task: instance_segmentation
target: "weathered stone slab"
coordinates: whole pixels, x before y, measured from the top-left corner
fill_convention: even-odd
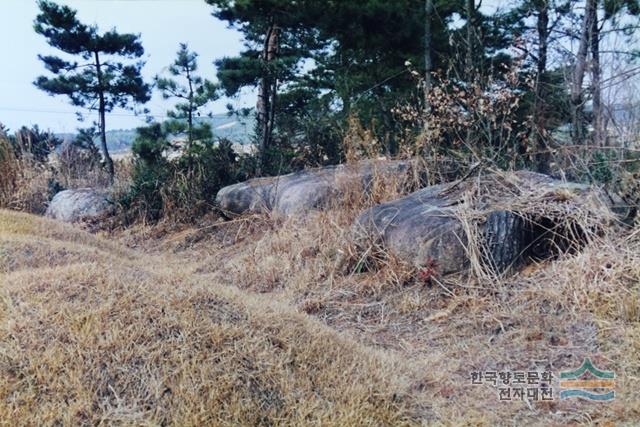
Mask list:
[[[370,191],[374,179],[393,180],[399,183],[410,178],[411,168],[411,161],[391,161],[382,160],[361,162],[353,165],[342,165],[311,169],[280,176],[254,179],[222,188],[217,195],[216,202],[219,208],[228,216],[271,212],[288,216],[298,215],[313,209],[321,209],[339,201],[346,188],[353,186],[364,192]]]
[[[396,200],[375,206],[365,211],[357,218],[354,228],[358,241],[364,244],[377,244],[404,260],[418,267],[435,265],[439,275],[467,270],[475,253],[487,267],[499,273],[519,265],[531,257],[542,256],[556,248],[566,247],[588,227],[603,221],[611,215],[603,194],[598,189],[583,185],[559,181],[537,173],[522,171],[511,174],[494,175],[428,187]],[[475,246],[470,246],[470,236]],[[571,226],[573,217],[577,223]]]

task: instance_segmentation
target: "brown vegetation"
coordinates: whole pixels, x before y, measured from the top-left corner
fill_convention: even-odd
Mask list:
[[[203,230],[184,232],[161,249],[178,248],[179,254],[200,263],[194,273],[204,275],[208,281],[246,290],[268,299],[284,301],[372,349],[385,351],[401,360],[413,373],[412,404],[430,407],[430,416],[442,423],[477,425],[504,425],[516,420],[520,424],[542,425],[572,423],[632,422],[640,417],[639,396],[634,381],[640,371],[637,355],[640,349],[638,306],[640,233],[593,236],[594,240],[580,253],[535,265],[517,276],[493,281],[456,277],[442,278],[424,271],[417,271],[386,253],[376,253],[377,270],[361,272],[357,263],[344,264],[340,260],[349,252],[348,231],[335,212],[316,214],[303,223],[291,220],[252,224],[249,220],[239,221],[224,232],[220,231],[217,243],[206,239],[196,243]],[[497,388],[470,385],[470,372],[481,370],[549,370],[555,374],[581,365],[584,356],[617,373],[616,400],[609,404],[557,400],[553,402],[499,402]],[[557,376],[553,384],[557,391]]]
[[[589,244],[578,253],[561,255],[557,260],[538,263],[519,274],[501,279],[495,276],[439,277],[436,271],[417,271],[376,246],[369,249],[365,258],[350,241],[350,227],[354,217],[364,206],[398,196],[383,185],[371,200],[347,199],[351,202],[301,220],[253,217],[224,222],[213,220],[176,232],[169,231],[157,239],[159,227],[127,231],[127,241],[179,262],[182,273],[205,285],[208,293],[228,288],[259,304],[275,302],[317,320],[338,332],[343,342],[356,343],[369,355],[383,354],[394,373],[407,387],[401,401],[406,413],[391,422],[481,425],[525,424],[530,425],[631,423],[640,418],[640,398],[633,380],[639,376],[640,321],[637,296],[640,289],[640,232],[613,227],[605,234],[593,234]],[[499,402],[497,387],[471,385],[471,371],[549,370],[554,373],[555,402]],[[591,357],[600,368],[617,372],[616,399],[608,404],[558,399],[558,373],[580,366],[584,357]],[[311,375],[333,372],[333,363],[307,364],[304,371]],[[353,383],[377,392],[376,377],[353,379]],[[358,420],[355,424],[388,424],[391,417],[375,414],[371,420]],[[263,412],[268,412],[278,401],[268,401]],[[333,343],[326,343],[318,351],[327,352]],[[297,346],[291,337],[282,345]],[[278,421],[288,425],[292,418]],[[306,405],[300,399],[293,406]],[[334,425],[336,420],[322,420]]]
[[[376,245],[364,249],[352,242],[352,221],[366,207],[397,198],[419,183],[374,180],[372,191],[344,187],[342,200],[326,211],[295,219],[255,216],[224,222],[211,215],[188,227],[169,220],[150,227],[139,225],[108,234],[109,240],[25,214],[0,211],[0,420],[31,425],[73,424],[200,425],[311,424],[334,425],[500,424],[631,423],[640,418],[640,398],[633,380],[639,377],[640,327],[640,231],[616,226],[589,235],[588,244],[579,253],[562,253],[557,260],[540,262],[515,276],[499,277],[476,264],[471,276],[439,277],[436,263],[418,271]],[[549,370],[554,373],[578,367],[589,356],[599,368],[617,372],[616,400],[606,404],[569,400],[548,401],[499,402],[497,387],[471,386],[471,371]],[[16,201],[15,182],[25,177],[14,157],[3,157],[3,173],[2,191]],[[375,141],[358,130],[346,142],[351,162],[370,156]],[[554,199],[541,195],[531,210],[561,216]],[[569,218],[593,230],[596,225],[578,209]],[[469,212],[467,230],[471,239],[476,212]]]
[[[19,156],[7,138],[0,133],[0,208],[39,214],[44,214],[51,198],[61,189],[74,189],[90,187],[104,188],[110,185],[110,191],[117,196],[125,193],[129,190],[132,167],[131,159],[122,159],[115,162],[117,177],[114,182],[110,184],[110,179],[97,158],[84,150],[80,149],[69,144],[64,144],[61,151],[53,154],[43,161],[37,159],[27,151],[23,151]]]
[[[0,207],[36,213],[44,213],[49,197],[48,183],[51,176],[51,170],[45,165],[37,162],[27,156],[18,156],[7,139],[0,135],[0,181]]]
[[[238,290],[213,284],[198,275],[190,274],[176,258],[135,253],[70,228],[24,214],[0,212],[0,264],[2,268],[0,348],[0,419],[11,424],[40,425],[68,424],[211,425],[300,424],[348,425],[409,423],[413,416],[408,405],[409,375],[397,359],[348,340],[325,326],[280,303],[267,302]],[[25,265],[23,252],[31,254]]]

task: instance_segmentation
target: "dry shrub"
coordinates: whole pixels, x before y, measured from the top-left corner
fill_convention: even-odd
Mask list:
[[[101,164],[100,155],[96,148],[86,149],[67,142],[63,143],[59,151],[52,156],[51,163],[56,172],[56,178],[62,187],[67,189],[90,188],[103,188],[108,187],[111,183],[110,177]],[[123,162],[129,162],[125,159],[114,162],[121,167]],[[116,177],[120,180],[119,174],[120,170],[116,170]]]
[[[448,182],[465,175],[470,168],[478,164],[505,171],[526,169],[537,170],[555,177],[575,182],[587,182],[606,186],[607,190],[631,201],[630,206],[635,209],[640,199],[636,185],[628,186],[627,176],[640,170],[640,152],[637,119],[632,107],[627,107],[626,117],[612,107],[621,117],[621,123],[609,123],[604,141],[595,141],[595,135],[590,135],[582,145],[572,145],[570,132],[563,126],[570,120],[566,116],[564,96],[555,85],[549,84],[547,89],[553,87],[546,100],[548,112],[537,118],[535,108],[527,98],[527,93],[533,93],[536,83],[531,75],[522,68],[523,58],[518,58],[511,67],[499,70],[486,77],[481,76],[468,82],[461,82],[451,70],[446,74],[433,74],[433,86],[428,94],[429,108],[425,110],[422,74],[410,69],[416,78],[418,92],[413,101],[397,105],[392,111],[402,129],[398,135],[400,155],[404,157],[421,157],[426,164],[425,170],[430,184]]]
[[[378,140],[372,130],[365,128],[357,116],[352,114],[348,119],[347,124],[348,125],[342,140],[342,150],[347,164],[353,164],[363,160],[375,158],[382,154],[380,151],[382,149],[382,145]]]
[[[20,173],[20,166],[17,158],[8,140],[7,140],[0,135],[0,169],[3,173],[0,173],[0,207],[8,206],[10,203],[17,185],[18,177]]]
[[[598,237],[609,227],[616,223],[617,219],[609,208],[609,204],[604,193],[594,189],[581,196],[572,190],[572,184],[565,184],[565,188],[557,189],[543,185],[536,185],[536,179],[524,180],[515,174],[496,171],[490,176],[479,176],[466,183],[460,182],[461,187],[465,187],[461,195],[461,200],[466,209],[457,210],[457,217],[463,228],[465,246],[475,280],[487,286],[496,286],[504,281],[505,277],[513,273],[513,269],[509,268],[503,272],[497,270],[492,259],[488,241],[480,228],[490,213],[498,211],[508,212],[524,220],[522,225],[535,231],[534,240],[530,243],[529,252],[534,246],[541,247],[537,256],[551,258],[565,252],[575,252]],[[584,192],[583,187],[576,186],[577,192]],[[494,242],[500,245],[508,242]]]
[[[522,81],[521,64],[517,60],[512,67],[502,70],[497,77],[480,78],[464,83],[455,78],[440,74],[433,76],[433,86],[428,95],[429,109],[425,111],[424,100],[397,105],[392,111],[403,128],[400,136],[400,155],[406,157],[420,157],[425,161],[430,184],[448,182],[460,177],[473,165],[480,163],[511,170],[522,168],[525,159],[532,155],[526,145],[527,127],[523,126],[520,108],[525,92],[521,90],[523,85],[528,87],[532,82]],[[413,70],[421,99],[424,82],[421,74]]]
[[[0,207],[35,213],[44,213],[50,197],[50,190],[49,186],[53,176],[52,170],[46,165],[36,161],[28,153],[18,156],[12,148],[8,140],[0,137],[0,193]]]
[[[115,173],[114,181],[111,185],[111,191],[117,194],[127,191],[131,184],[133,174],[134,166],[132,158],[126,157],[114,161]]]

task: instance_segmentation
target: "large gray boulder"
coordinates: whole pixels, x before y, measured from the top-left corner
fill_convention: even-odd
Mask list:
[[[375,206],[363,212],[356,220],[354,228],[358,242],[369,250],[374,247],[390,252],[417,267],[429,267],[442,275],[468,270],[474,261],[484,272],[501,273],[532,258],[545,257],[562,250],[570,249],[611,219],[612,215],[604,194],[597,189],[584,185],[559,181],[537,173],[522,171],[511,174],[492,175],[428,187],[391,202]]]
[[[411,180],[412,161],[397,161],[377,160],[360,162],[356,164],[331,166],[306,170],[286,175],[264,178],[257,178],[222,188],[217,195],[216,204],[224,213],[230,216],[271,212],[287,216],[298,215],[314,209],[322,209],[334,203],[340,203],[341,197],[350,191],[365,194],[371,191],[376,178],[401,187]]]
[[[84,189],[68,190],[62,191],[56,194],[50,203],[45,214],[46,217],[70,223],[77,222],[102,216],[109,213],[112,209],[112,205],[109,201],[105,192],[90,188],[82,188]]]

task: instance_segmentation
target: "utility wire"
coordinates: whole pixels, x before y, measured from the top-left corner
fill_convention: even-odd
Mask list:
[[[77,112],[67,111],[41,110],[37,109],[24,108],[20,108],[0,107],[0,111],[19,112],[37,113],[52,114],[58,114],[77,115]],[[124,117],[145,117],[164,118],[168,118],[168,116],[145,114],[140,114],[114,113],[107,113],[111,116]],[[89,114],[93,114],[95,112],[90,112]],[[88,114],[84,112],[83,114]]]
[[[18,108],[4,107],[0,106],[0,111],[16,112],[35,113],[49,114],[68,115],[77,115],[78,113],[70,111],[64,111],[46,110],[26,108]],[[142,113],[138,114],[118,113],[108,113],[109,116],[116,117],[137,117],[143,119],[149,117],[160,119],[170,119],[169,115],[158,115]],[[96,113],[97,115],[97,111],[93,111],[88,113],[84,112],[80,114],[85,114],[90,115]],[[226,112],[220,113],[212,113],[210,114],[217,115],[226,114]],[[138,0],[125,0],[128,1],[140,1]],[[100,0],[103,1],[114,1],[112,0]],[[205,117],[208,115],[204,115],[201,117]]]

